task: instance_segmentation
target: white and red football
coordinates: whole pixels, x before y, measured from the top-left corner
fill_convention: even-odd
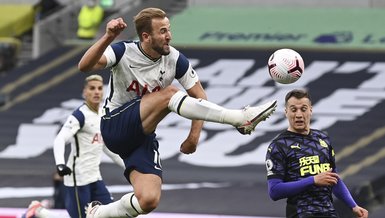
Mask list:
[[[270,75],[273,80],[279,83],[285,84],[289,84],[295,82],[301,77],[304,72],[304,62],[300,54],[292,49],[284,48],[275,51],[268,60],[268,70]]]

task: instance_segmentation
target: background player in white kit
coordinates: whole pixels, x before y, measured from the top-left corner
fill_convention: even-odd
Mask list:
[[[102,139],[100,131],[100,103],[103,97],[103,78],[99,75],[91,75],[86,78],[83,91],[83,96],[85,99],[85,103],[75,110],[67,119],[54,141],[54,154],[58,175],[64,176],[65,194],[65,206],[67,211],[72,218],[85,218],[85,208],[89,202],[96,200],[102,202],[108,203],[112,202],[112,198],[103,181],[100,171],[100,164],[103,151],[116,163],[124,168],[124,164],[121,158],[107,149]],[[54,212],[41,207],[40,202],[31,202],[25,218],[36,217],[50,217],[48,218],[59,217]],[[65,145],[73,139],[71,143],[71,150],[66,165],[65,160]]]
[[[157,207],[161,195],[162,173],[155,130],[160,121],[171,111],[192,120],[190,132],[180,148],[181,152],[188,154],[195,152],[204,121],[230,124],[243,134],[250,134],[258,123],[272,114],[276,107],[276,101],[271,101],[256,107],[247,107],[242,110],[230,110],[205,100],[206,95],[196,73],[185,56],[177,50],[169,45],[171,38],[170,22],[163,10],[156,8],[145,8],[134,17],[134,21],[139,41],[130,41],[118,42],[110,45],[115,39],[127,26],[122,18],[114,19],[107,23],[106,32],[99,40],[88,49],[78,64],[80,71],[87,72],[111,67],[111,74],[109,83],[110,89],[104,107],[104,113],[101,123],[101,131],[105,142],[108,148],[122,157],[125,163],[126,169],[124,174],[133,187],[134,191],[123,196],[120,200],[103,206],[98,202],[92,202],[87,209],[87,217],[135,217],[141,214],[149,213]],[[188,93],[186,93],[171,85],[174,79],[178,81]]]

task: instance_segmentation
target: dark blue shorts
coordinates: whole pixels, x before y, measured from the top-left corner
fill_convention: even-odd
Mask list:
[[[99,201],[103,204],[108,204],[113,201],[111,196],[106,187],[105,183],[101,180],[94,182],[87,185],[74,187],[65,186],[65,206],[67,211],[72,218],[80,218],[78,217],[85,218],[85,207],[92,201]]]
[[[124,173],[126,178],[130,183],[129,173],[134,169],[142,173],[149,174],[153,174],[157,175],[162,179],[162,171],[160,158],[158,149],[159,145],[155,137],[155,134],[150,134],[145,140],[142,145],[135,149],[131,155],[123,160],[125,164],[126,169]]]
[[[141,98],[139,97],[110,112],[106,112],[106,115],[101,118],[101,133],[104,141],[109,150],[119,155],[124,161],[126,168],[125,175],[128,181],[129,181],[128,175],[130,171],[134,169],[140,172],[145,173],[155,174],[162,177],[162,173],[158,149],[159,145],[155,133],[147,135],[144,134],[140,116],[140,104]]]
[[[133,100],[110,112],[106,111],[106,115],[103,116],[101,120],[101,133],[104,141],[107,147],[113,152],[119,155],[124,159],[128,157],[132,152],[144,142],[146,136],[143,131],[140,115],[140,98],[138,98]]]

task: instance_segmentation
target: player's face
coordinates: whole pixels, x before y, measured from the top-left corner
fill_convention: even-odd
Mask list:
[[[289,98],[285,109],[286,116],[289,122],[289,126],[288,130],[294,132],[302,134],[308,134],[310,130],[310,123],[312,112],[312,108],[310,100],[308,98],[304,98],[298,99],[294,97],[290,97],[292,98]]]
[[[103,93],[103,84],[101,81],[93,80],[91,82],[90,80],[84,88],[83,93],[85,99],[88,104],[93,105],[97,105],[102,101]]]
[[[158,18],[152,20],[152,26],[153,30],[149,38],[150,40],[150,45],[152,50],[157,53],[158,58],[162,55],[168,55],[170,52],[170,47],[169,43],[170,43],[172,37],[171,32],[169,19],[167,17],[163,19]]]

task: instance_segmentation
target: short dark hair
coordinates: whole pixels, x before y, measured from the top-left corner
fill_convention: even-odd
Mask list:
[[[142,32],[146,32],[150,34],[152,33],[152,19],[157,18],[164,18],[168,15],[162,10],[158,8],[146,8],[141,11],[135,16],[134,17],[134,23],[136,27],[136,32],[141,42],[142,40]]]
[[[292,97],[294,97],[298,99],[306,98],[310,99],[309,100],[311,104],[311,97],[308,91],[304,89],[295,89],[291,91],[286,94],[285,101],[285,107],[287,104],[288,100]]]

